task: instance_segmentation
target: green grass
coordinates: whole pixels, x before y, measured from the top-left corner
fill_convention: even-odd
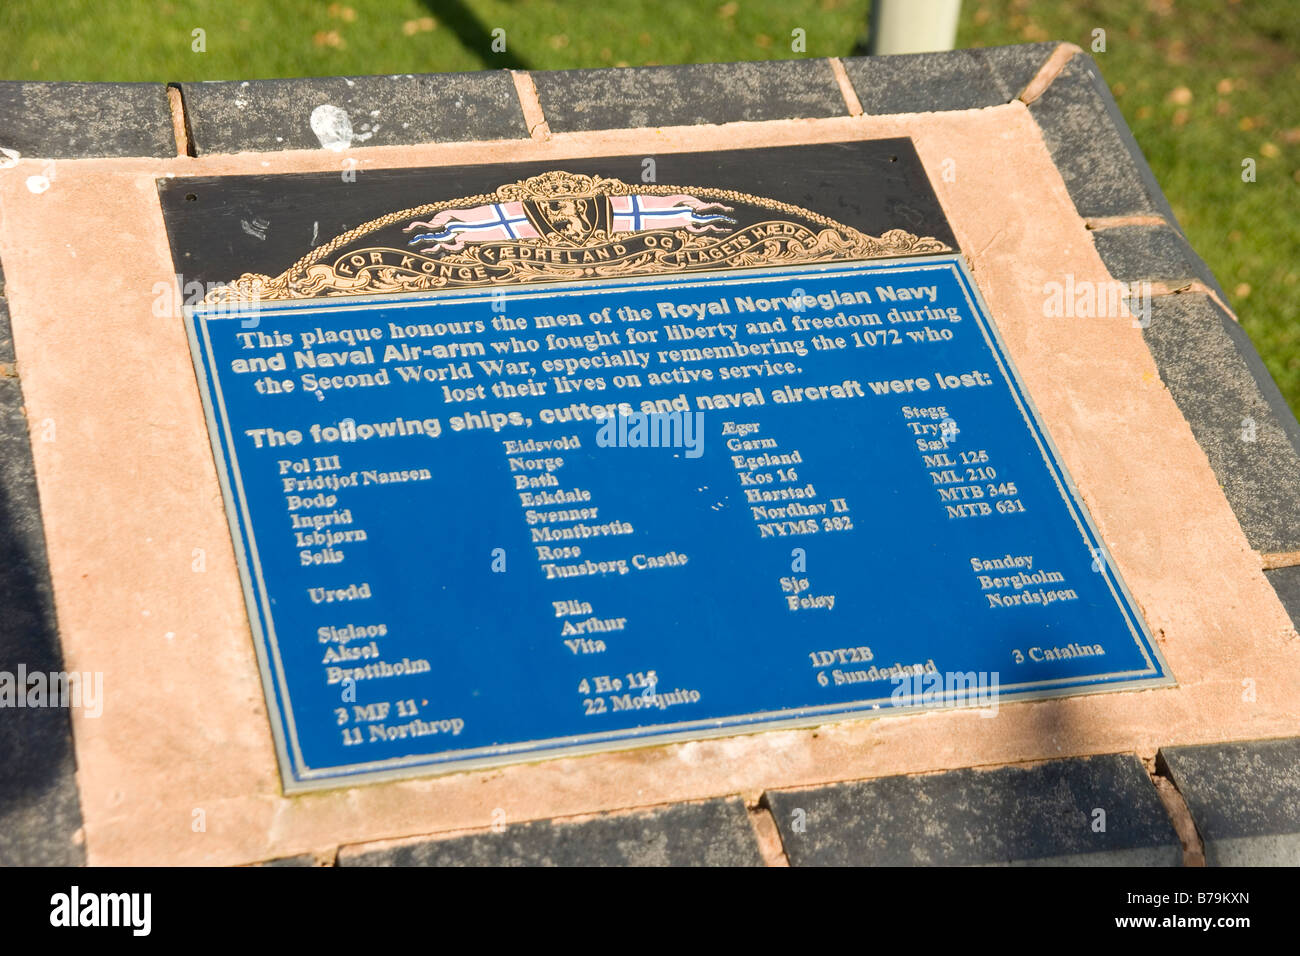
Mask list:
[[[512,66],[543,69],[780,58],[802,55],[791,52],[791,31],[806,30],[806,56],[845,54],[864,31],[869,0],[788,0],[784,2],[696,2],[689,0],[354,0],[333,3],[308,0],[173,0],[169,2],[57,0],[6,0],[0,7],[0,78],[171,81],[378,73],[437,72]],[[193,52],[192,30],[206,30],[206,53]],[[492,52],[492,30],[505,30],[506,53]]]
[[[869,0],[732,0],[728,2],[539,0],[350,0],[332,3],[303,0],[175,0],[171,2],[56,0],[6,0],[0,7],[0,79],[177,81],[315,75],[457,71],[507,66],[541,69],[847,55],[864,33]],[[1300,323],[1293,304],[1300,286],[1300,21],[1292,0],[1078,0],[1067,3],[1030,3],[1025,0],[965,0],[958,43],[969,47],[1065,38],[1091,50],[1094,29],[1106,30],[1106,52],[1096,54],[1111,89],[1193,244],[1210,264],[1293,408],[1300,411]],[[806,53],[791,52],[791,30],[805,30]],[[1240,179],[1244,158],[1257,161],[1256,183]],[[492,30],[505,30],[507,51],[491,51]],[[206,52],[194,52],[193,30],[203,29]]]

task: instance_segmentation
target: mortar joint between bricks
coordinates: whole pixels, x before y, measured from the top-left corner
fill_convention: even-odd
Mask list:
[[[1158,751],[1152,756],[1141,756],[1141,761],[1165,809],[1171,823],[1183,846],[1183,866],[1188,867],[1202,867],[1206,866],[1204,841],[1187,804],[1159,750]]]

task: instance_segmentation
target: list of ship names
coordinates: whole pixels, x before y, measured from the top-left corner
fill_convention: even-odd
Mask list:
[[[771,719],[917,703],[899,682],[954,672],[1000,673],[1002,684],[1081,680],[1142,667],[1142,652],[1001,359],[953,263],[758,277],[713,275],[687,283],[591,284],[580,289],[485,291],[346,309],[262,310],[257,319],[214,313],[197,316],[227,489],[248,519],[237,527],[268,661],[302,767],[317,772],[542,749]]]

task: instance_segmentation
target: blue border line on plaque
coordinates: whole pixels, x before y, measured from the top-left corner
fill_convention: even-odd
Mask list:
[[[219,378],[211,373],[212,347],[208,332],[209,321],[239,321],[247,315],[230,309],[186,306],[186,323],[241,578],[286,794],[575,755],[770,730],[814,726],[838,721],[931,712],[956,699],[946,690],[928,704],[890,705],[890,696],[669,723],[325,767],[308,767],[302,756],[289,689],[237,457],[232,452],[231,431]],[[395,309],[488,299],[503,292],[510,298],[539,299],[593,295],[607,296],[621,291],[690,286],[729,288],[802,276],[823,278],[862,277],[875,273],[950,271],[955,277],[971,313],[1090,555],[1103,557],[1096,565],[1147,667],[1140,669],[999,685],[998,703],[1170,686],[1176,682],[1102,544],[1098,533],[1038,416],[961,254],[789,267],[735,270],[621,280],[611,279],[447,292],[261,302],[256,313],[259,319],[279,313],[317,312],[332,315],[382,308]]]

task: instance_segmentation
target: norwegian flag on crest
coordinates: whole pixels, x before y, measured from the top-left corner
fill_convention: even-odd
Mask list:
[[[429,244],[444,250],[460,250],[467,242],[472,243],[540,238],[535,216],[531,217],[522,200],[440,212],[428,221],[412,223],[403,230],[408,233],[421,230],[408,241],[410,245]],[[736,221],[726,214],[732,210],[723,204],[706,202],[685,194],[666,196],[635,195],[607,197],[611,232],[620,233],[661,229],[684,228],[693,233],[725,233]]]
[[[483,242],[530,238],[538,238],[539,234],[526,215],[521,201],[515,201],[440,212],[427,222],[415,222],[405,228],[406,233],[416,229],[427,230],[411,238],[409,244],[430,243],[449,250],[461,249],[465,242]]]
[[[634,195],[610,197],[614,233],[683,227],[694,233],[727,231],[725,227],[735,224],[735,220],[724,214],[731,209],[717,203],[707,203],[689,195],[680,194],[668,196]]]

